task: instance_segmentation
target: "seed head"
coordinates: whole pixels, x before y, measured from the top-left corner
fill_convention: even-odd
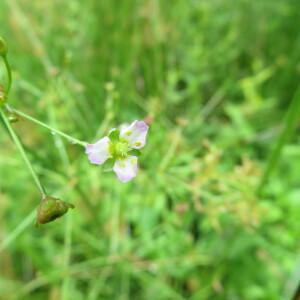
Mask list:
[[[74,208],[74,205],[68,203],[56,198],[49,196],[45,196],[42,200],[38,208],[37,213],[37,223],[38,225],[43,224],[54,221],[55,219],[59,218],[65,214],[68,210],[70,208]]]

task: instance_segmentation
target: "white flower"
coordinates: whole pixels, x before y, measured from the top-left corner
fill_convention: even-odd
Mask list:
[[[86,153],[89,159],[92,164],[101,165],[106,162],[109,157],[115,160],[113,169],[120,181],[127,182],[133,179],[137,174],[138,169],[137,156],[132,154],[131,152],[136,151],[144,147],[146,143],[146,139],[149,127],[145,122],[136,120],[128,126],[122,126],[120,131],[116,129],[111,130],[109,136],[106,136],[94,144],[88,144],[86,147]]]

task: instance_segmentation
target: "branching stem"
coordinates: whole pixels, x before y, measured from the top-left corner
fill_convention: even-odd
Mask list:
[[[26,153],[21,142],[18,137],[11,125],[5,114],[1,108],[0,109],[0,114],[10,134],[20,153],[23,159],[33,178],[42,196],[42,198],[46,195],[46,191],[44,187],[38,177],[29,159],[28,158]]]

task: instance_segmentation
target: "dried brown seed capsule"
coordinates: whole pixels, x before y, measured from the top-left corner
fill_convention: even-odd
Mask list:
[[[49,196],[45,196],[42,200],[38,208],[37,213],[37,224],[43,224],[54,221],[56,219],[62,216],[67,212],[69,208],[74,208],[74,205],[68,203],[56,198]]]

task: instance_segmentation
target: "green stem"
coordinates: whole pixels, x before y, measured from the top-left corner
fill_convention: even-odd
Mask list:
[[[84,147],[88,144],[87,143],[83,141],[77,139],[54,128],[32,117],[22,112],[15,109],[9,107],[8,110],[9,110],[22,117],[30,121],[43,127],[48,129],[49,130],[53,133],[55,133],[65,138],[71,142],[75,144],[78,144]]]
[[[274,149],[269,157],[265,170],[257,190],[258,194],[261,193],[272,172],[276,166],[279,160],[282,150],[284,146],[288,141],[292,135],[295,128],[300,115],[300,86],[296,92],[288,108],[285,118],[284,127],[282,132],[278,139]]]
[[[33,178],[43,198],[46,194],[45,188],[44,188],[37,175],[33,168],[32,164],[30,162],[22,145],[19,139],[6,116],[2,110],[1,108],[0,110],[0,114],[10,134],[20,153]]]
[[[6,55],[5,56],[4,54],[3,59],[6,69],[8,77],[8,85],[6,91],[6,97],[7,97],[10,91],[12,83],[12,74],[10,66]]]

